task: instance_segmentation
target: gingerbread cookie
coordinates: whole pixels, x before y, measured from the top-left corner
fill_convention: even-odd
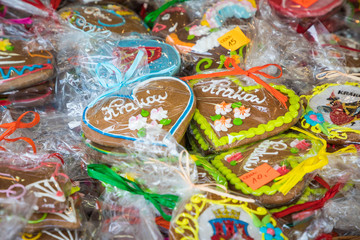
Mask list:
[[[50,79],[54,75],[53,56],[49,51],[34,51],[30,52],[25,49],[25,41],[5,38],[1,36],[0,41],[0,92],[4,92],[28,87]]]
[[[32,233],[40,231],[46,229],[60,228],[69,229],[76,229],[80,227],[80,222],[79,215],[75,208],[74,201],[70,196],[67,201],[67,208],[62,212],[56,213],[34,213],[30,218],[25,228],[25,232]]]
[[[255,14],[256,10],[251,3],[245,0],[241,1],[233,0],[219,2],[207,10],[202,20],[196,20],[191,24],[182,29],[180,29],[176,32],[172,32],[166,37],[166,41],[170,44],[174,45],[183,55],[183,60],[190,72],[190,75],[209,69],[219,69],[224,68],[224,62],[227,57],[231,57],[235,59],[237,63],[243,62],[245,55],[247,42],[236,48],[230,50],[221,45],[218,39],[237,27],[246,24],[249,19]],[[243,28],[244,34],[250,35],[246,32],[248,29]],[[245,37],[249,42],[250,40]]]
[[[48,230],[43,230],[37,233],[24,233],[21,235],[21,239],[24,240],[35,240],[33,239],[40,240],[81,240],[81,234],[79,231],[75,231],[67,229],[63,229],[55,228],[54,229]]]
[[[223,151],[273,136],[287,130],[297,122],[301,115],[302,108],[299,102],[299,97],[291,90],[281,85],[273,85],[274,88],[288,97],[287,109],[272,95],[261,85],[250,86],[246,87],[241,84],[241,77],[231,76],[220,78],[210,78],[190,81],[190,85],[193,86],[193,90],[197,99],[197,108],[194,115],[193,122],[196,127],[197,131],[193,131],[200,147],[208,151]]]
[[[330,144],[342,145],[348,143],[358,143],[360,134],[360,84],[355,82],[347,82],[343,84],[324,84],[313,89],[312,95],[305,96],[307,108],[305,113],[300,121],[301,127],[314,133],[325,139]]]
[[[28,193],[33,193],[37,198],[36,208],[35,210],[39,212],[62,212],[66,207],[66,196],[68,196],[71,188],[68,176],[64,174],[61,170],[60,164],[56,163],[43,163],[35,168],[20,168],[13,166],[0,166],[0,197],[5,198],[20,199]]]
[[[48,103],[53,99],[54,95],[54,80],[46,82],[37,85],[22,89],[13,91],[7,92],[0,94],[0,105],[4,106],[13,107],[11,106],[18,107],[31,107],[42,106]]]
[[[239,178],[243,175],[253,170],[264,163],[268,164],[282,175],[284,175],[295,167],[301,162],[309,157],[316,156],[322,145],[319,141],[310,138],[302,134],[287,133],[253,144],[234,149],[219,155],[211,162],[226,177],[229,182],[230,189],[250,195],[259,201],[263,205],[267,207],[275,207],[284,205],[296,200],[302,194],[305,187],[305,181],[300,182],[285,195],[278,191],[281,185],[274,185],[273,181],[255,190],[250,187]]]
[[[268,213],[266,209],[255,204],[251,203],[241,202],[237,200],[222,197],[212,194],[203,195],[203,194],[192,195],[190,200],[179,206],[177,212],[172,220],[170,228],[170,240],[183,239],[205,240],[224,239],[232,239],[232,237],[240,237],[235,239],[257,240],[260,239],[272,239],[283,240],[288,239],[279,227],[277,221]]]
[[[192,90],[186,83],[176,78],[170,77],[158,77],[145,80],[135,85],[130,96],[110,95],[102,96],[95,100],[84,110],[82,124],[82,128],[86,138],[101,145],[112,147],[118,147],[125,146],[130,141],[134,141],[146,135],[146,126],[152,126],[161,128],[174,136],[177,141],[181,140],[184,134],[195,109],[195,99]]]
[[[120,34],[133,33],[148,33],[149,29],[136,14],[136,13],[129,9],[123,6],[119,5],[111,4],[106,5],[92,5],[78,6],[68,7],[62,8],[59,12],[62,18],[77,28],[85,32],[100,32],[108,30],[114,33]]]
[[[169,35],[173,33],[177,33],[179,31],[178,30],[182,29],[189,24],[190,24],[190,18],[186,9],[183,5],[180,4],[173,7],[167,9],[163,12],[160,15],[156,21],[153,28],[152,29],[152,35],[160,37],[164,39]]]

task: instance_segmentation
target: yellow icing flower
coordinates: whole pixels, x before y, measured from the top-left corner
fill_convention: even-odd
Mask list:
[[[0,50],[3,51],[12,51],[14,47],[12,45],[9,40],[10,39],[1,39],[0,42]]]

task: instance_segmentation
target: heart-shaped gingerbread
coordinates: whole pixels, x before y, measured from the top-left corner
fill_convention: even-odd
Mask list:
[[[251,144],[234,149],[216,156],[212,163],[228,180],[230,189],[246,194],[250,195],[260,201],[261,204],[267,207],[275,207],[287,204],[297,199],[302,193],[305,186],[305,180],[299,182],[284,196],[279,190],[281,184],[275,185],[273,181],[254,189],[240,179],[241,176],[250,172],[261,165],[265,163],[278,172],[278,176],[285,175],[300,163],[310,157],[316,156],[322,147],[322,143],[303,134],[287,133],[270,138],[263,141]]]
[[[246,144],[270,137],[280,133],[288,129],[296,123],[301,115],[302,108],[299,102],[299,98],[292,90],[280,85],[273,85],[274,88],[288,97],[286,104],[287,108],[261,85],[249,86],[246,87],[242,85],[240,77],[232,76],[228,76],[220,78],[208,78],[197,80],[192,80],[190,83],[197,99],[197,108],[194,115],[193,121],[196,131],[195,139],[204,150],[217,151],[223,151]]]
[[[194,112],[195,108],[195,98],[191,89],[186,83],[179,79],[171,77],[156,77],[140,82],[134,87],[130,96],[116,95],[112,94],[102,96],[95,100],[84,110],[83,117],[82,128],[85,135],[90,140],[103,146],[118,147],[126,146],[129,141],[134,141],[146,135],[146,127],[151,126],[161,128],[173,135],[177,141],[180,141],[184,134]]]
[[[25,88],[50,79],[54,73],[53,63],[53,55],[47,51],[37,51],[29,52],[25,47],[26,41],[4,38],[0,38],[0,92],[4,92],[17,89]]]

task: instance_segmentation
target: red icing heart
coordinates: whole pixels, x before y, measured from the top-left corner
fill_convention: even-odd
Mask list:
[[[310,117],[309,118],[314,121],[316,121],[317,120],[317,116],[315,115],[310,115]]]

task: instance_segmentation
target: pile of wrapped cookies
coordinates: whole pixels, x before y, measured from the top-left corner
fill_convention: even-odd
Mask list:
[[[355,240],[360,238],[360,0],[0,0],[0,240],[308,240]]]

